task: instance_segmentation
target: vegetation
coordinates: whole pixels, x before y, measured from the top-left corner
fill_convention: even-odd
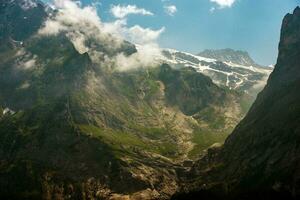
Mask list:
[[[212,132],[205,130],[196,130],[193,135],[193,139],[192,140],[195,144],[195,146],[192,151],[189,152],[189,157],[192,159],[196,159],[204,155],[205,155],[207,149],[212,146],[215,145],[217,145],[218,146],[223,144],[225,140],[228,136],[230,134],[230,130],[222,132]]]

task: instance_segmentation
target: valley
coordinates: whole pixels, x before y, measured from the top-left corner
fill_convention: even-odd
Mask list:
[[[114,32],[108,32],[111,25],[103,23],[93,8],[81,6],[72,1],[57,1],[56,8],[37,0],[4,0],[0,6],[0,199],[112,199],[185,199],[189,194],[198,196],[203,191],[227,195],[231,192],[239,194],[244,192],[242,185],[255,189],[256,176],[271,177],[285,167],[284,155],[290,155],[292,163],[290,172],[298,172],[297,162],[298,142],[298,97],[296,92],[298,83],[298,48],[299,8],[285,18],[282,30],[279,59],[275,68],[259,65],[245,52],[229,49],[204,51],[196,55],[171,49],[156,49],[155,45],[143,47],[116,36]],[[278,191],[294,191],[298,195],[297,176],[282,173],[282,179],[258,180],[262,187],[266,185],[271,187],[278,182],[286,184],[288,189],[279,187]],[[146,58],[144,50],[151,47],[155,54]],[[266,170],[256,174],[251,173],[255,167]],[[288,181],[289,176],[295,177],[295,184]],[[287,154],[277,153],[277,147]],[[292,151],[287,146],[293,143]],[[272,170],[264,166],[274,166]],[[283,100],[274,101],[273,97]],[[281,134],[287,132],[287,137]]]

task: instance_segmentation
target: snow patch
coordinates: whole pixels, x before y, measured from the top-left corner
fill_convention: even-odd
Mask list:
[[[173,49],[165,49],[162,51],[166,52],[163,60],[162,61],[170,64],[171,65],[186,67],[190,67],[194,68],[197,72],[202,73],[210,77],[211,77],[212,81],[218,85],[223,85],[231,89],[239,89],[245,86],[250,88],[252,84],[256,89],[257,86],[260,87],[266,83],[266,80],[271,72],[273,68],[267,68],[252,66],[246,66],[230,62],[223,62],[213,59],[203,57],[194,55],[190,53],[178,51]],[[263,75],[262,81],[259,78],[256,80],[249,79],[253,74],[254,76],[259,75]],[[248,87],[248,83],[250,84]]]
[[[3,115],[12,115],[16,113],[12,110],[8,108],[5,108],[3,111]]]

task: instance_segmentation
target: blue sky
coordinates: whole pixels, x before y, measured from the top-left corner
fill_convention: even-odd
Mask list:
[[[94,2],[100,2],[97,8],[102,21],[113,21],[117,19],[110,11],[113,5],[118,5],[123,6],[134,5],[139,9],[140,13],[128,15],[126,18],[129,26],[138,25],[145,28],[150,28],[156,30],[165,27],[164,31],[160,36],[158,40],[159,46],[166,48],[172,48],[193,53],[197,53],[205,49],[210,49],[231,48],[239,50],[246,50],[258,63],[266,65],[275,64],[279,39],[281,23],[284,16],[287,12],[292,12],[295,7],[300,4],[300,0],[99,0],[81,0],[83,5],[90,4]],[[226,3],[221,5],[222,1]],[[166,11],[169,7],[169,12]]]

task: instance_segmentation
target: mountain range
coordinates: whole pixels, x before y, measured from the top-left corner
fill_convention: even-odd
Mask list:
[[[226,48],[228,49],[212,50],[208,50],[210,49],[204,50],[205,51],[199,53],[198,56],[206,57],[215,59],[220,61],[229,63],[233,63],[244,66],[249,66],[262,67],[253,60],[250,56],[248,52],[244,51],[236,51],[232,49]]]
[[[263,89],[266,83],[269,76],[273,69],[269,67],[264,67],[259,65],[254,62],[246,52],[239,51],[235,51],[231,49],[219,50],[207,50],[197,55],[192,54],[170,49],[167,49],[162,52],[165,56],[164,61],[175,68],[190,67],[194,68],[197,71],[211,78],[215,84],[221,87],[225,87],[231,90],[242,92],[252,97],[253,101],[258,93]]]
[[[297,177],[292,183],[286,184],[294,174],[286,174],[282,172],[297,172],[297,131],[298,109],[296,89],[298,82],[297,69],[299,18],[299,9],[285,18],[282,30],[279,59],[265,89],[258,96],[253,106],[249,109],[257,95],[264,87],[272,69],[258,65],[244,52],[229,50],[204,51],[200,56],[169,49],[162,50],[162,55],[153,66],[124,70],[120,70],[118,59],[122,58],[123,64],[139,54],[138,46],[124,40],[120,40],[109,34],[102,33],[95,21],[90,22],[85,18],[83,23],[67,18],[64,13],[35,0],[5,0],[0,2],[0,197],[4,199],[168,199],[176,192],[175,198],[190,194],[198,195],[200,191],[216,191],[243,194],[243,186],[255,190],[254,185],[276,186],[279,191],[297,192]],[[282,155],[287,155],[292,164],[290,170],[283,170],[285,163]],[[256,177],[267,177],[274,175],[273,179],[257,181]],[[273,159],[277,167],[267,168]],[[62,30],[58,31],[52,27],[58,23]],[[220,190],[232,185],[232,189]],[[282,176],[275,176],[281,170]],[[53,29],[48,30],[49,23]],[[252,173],[256,168],[258,173]],[[230,136],[222,146],[228,135]]]

